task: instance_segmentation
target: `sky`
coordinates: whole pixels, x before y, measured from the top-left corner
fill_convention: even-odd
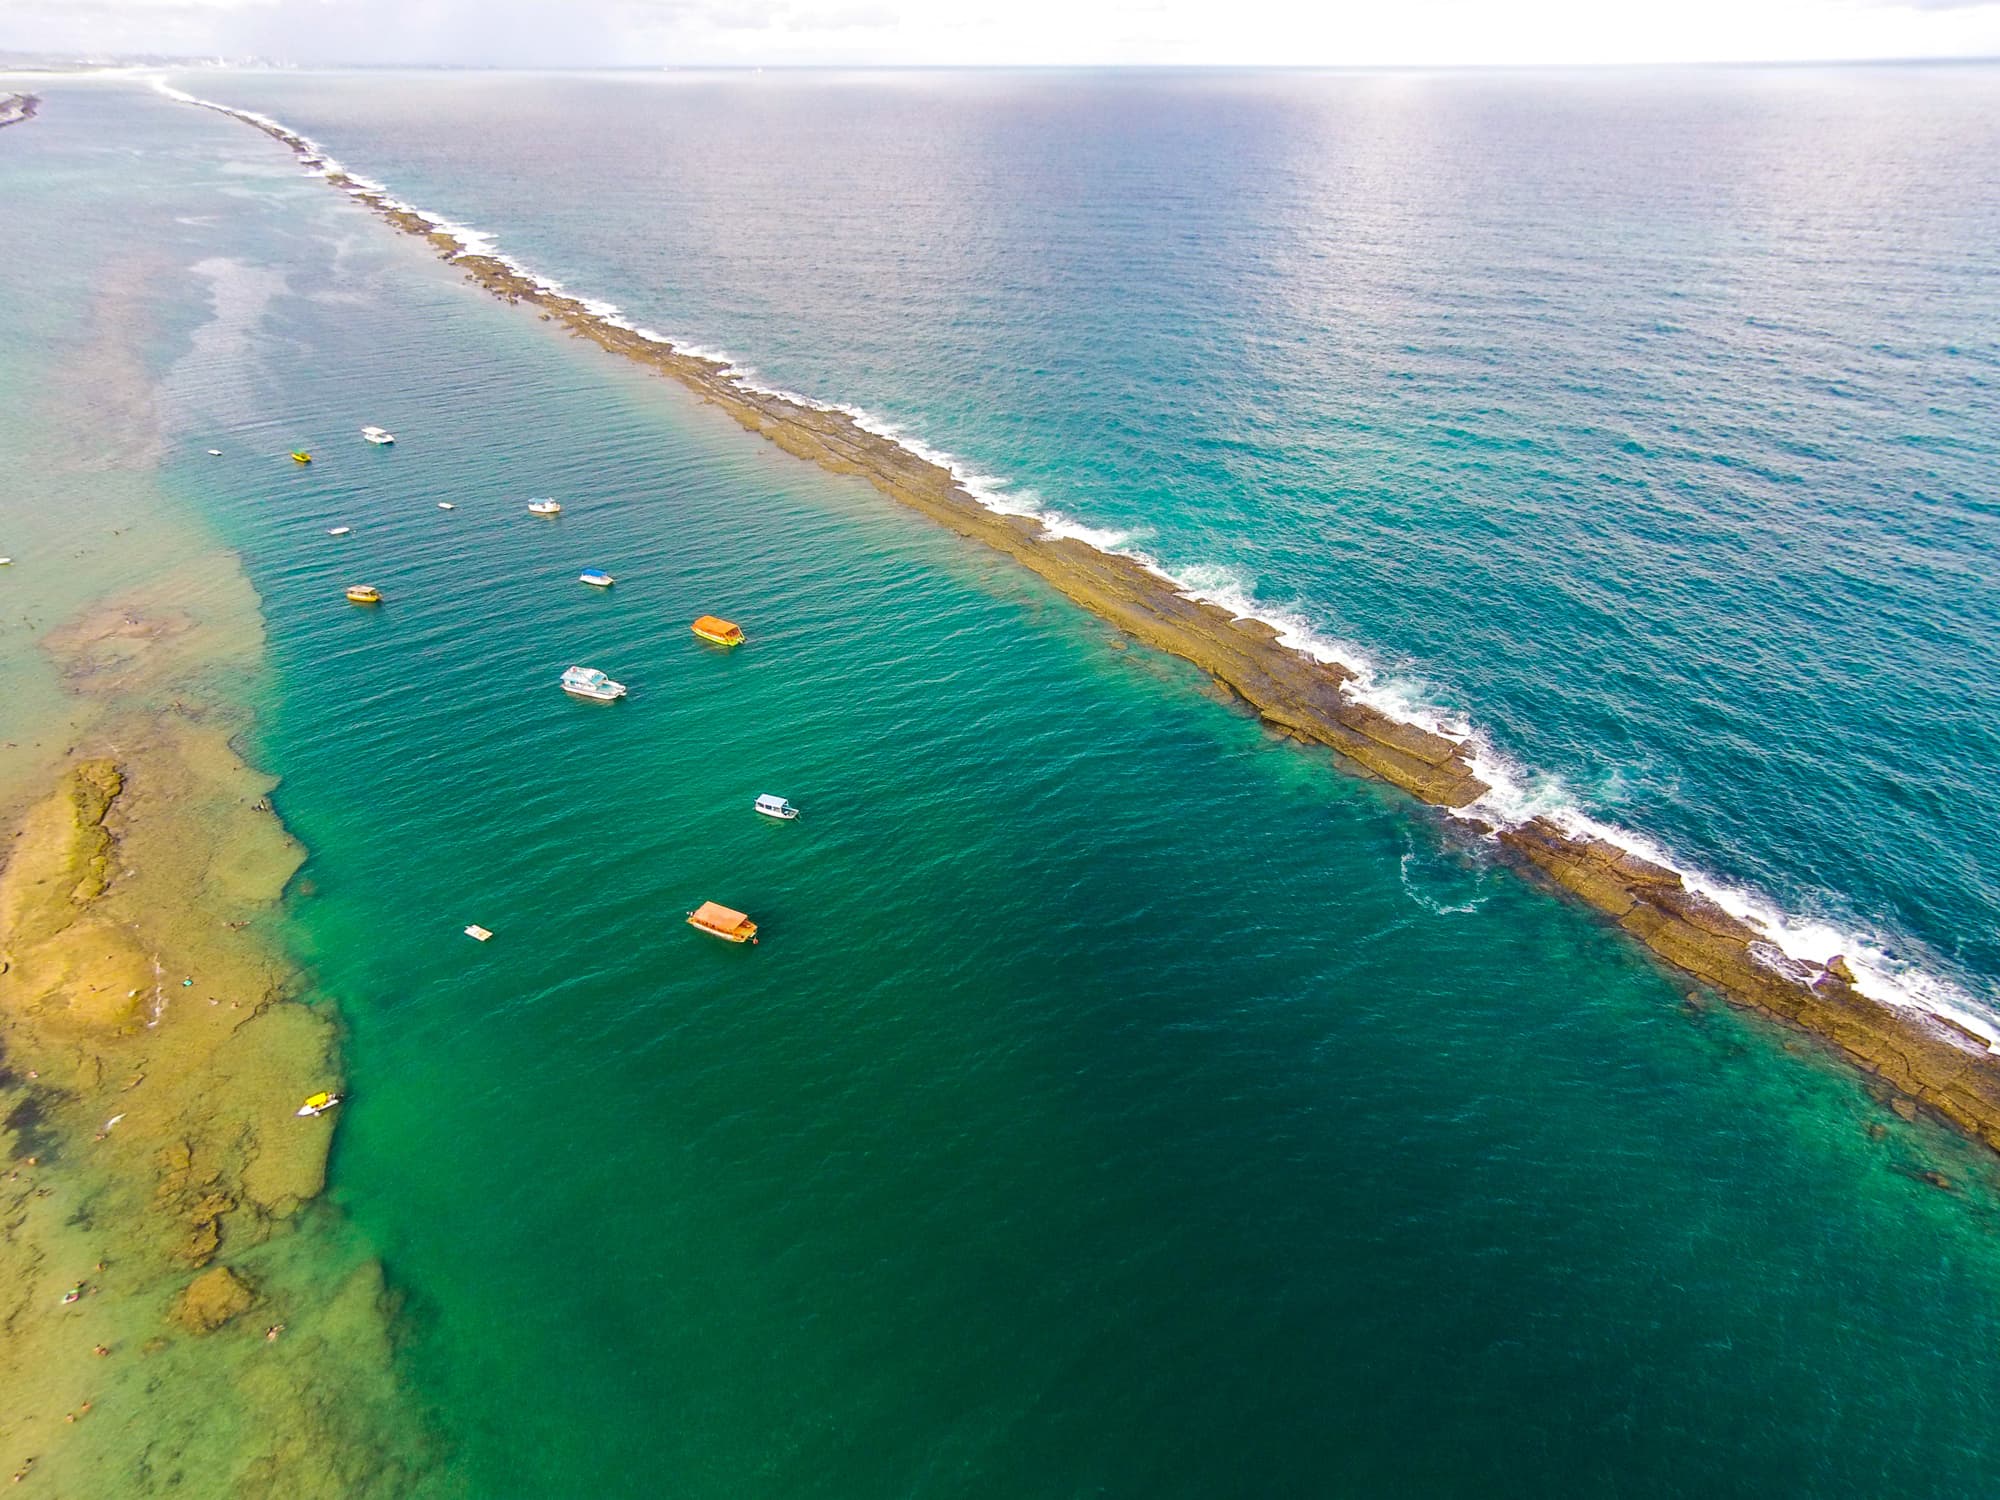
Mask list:
[[[2000,56],[2000,0],[1311,0],[0,0],[0,54],[34,52],[250,57],[308,65],[355,63],[485,66],[1042,65],[1168,64],[1331,66],[1584,64]]]

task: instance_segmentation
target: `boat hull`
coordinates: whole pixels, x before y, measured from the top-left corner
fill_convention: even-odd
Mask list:
[[[603,702],[617,701],[625,696],[625,691],[622,687],[614,692],[595,691],[572,686],[564,685],[563,690],[570,696],[588,701]]]
[[[755,923],[729,930],[724,930],[695,920],[692,916],[688,918],[688,924],[700,931],[728,942],[739,944],[755,941],[757,930]]]

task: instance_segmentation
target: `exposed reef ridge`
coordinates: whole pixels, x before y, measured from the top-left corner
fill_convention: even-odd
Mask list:
[[[693,354],[630,327],[461,238],[439,222],[337,168],[315,144],[267,117],[172,91],[174,96],[233,117],[275,138],[335,187],[432,248],[499,299],[540,309],[541,316],[606,349],[667,375],[787,451],[836,473],[862,477],[886,495],[1017,560],[1070,598],[1144,643],[1195,663],[1283,733],[1330,748],[1346,760],[1432,806],[1463,810],[1487,793],[1465,744],[1388,716],[1354,696],[1359,674],[1339,664],[1315,660],[1281,643],[1276,628],[1195,598],[1142,561],[1048,533],[1036,519],[990,510],[941,465],[861,425],[851,413],[753,386],[720,360]],[[1510,856],[1603,914],[1664,962],[1738,1001],[1799,1025],[1991,1147],[2000,1151],[2000,1064],[1983,1038],[1929,1011],[1888,1005],[1860,992],[1841,957],[1820,965],[1782,954],[1759,929],[1688,886],[1680,873],[1615,845],[1539,820],[1487,829]]]
[[[0,127],[22,123],[35,117],[41,101],[38,96],[30,94],[11,94],[0,98]]]

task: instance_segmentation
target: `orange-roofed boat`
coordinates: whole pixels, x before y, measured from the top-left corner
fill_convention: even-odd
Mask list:
[[[758,929],[756,924],[745,914],[712,902],[704,902],[701,906],[687,915],[688,924],[734,943],[755,942]]]
[[[711,615],[704,615],[692,623],[691,630],[699,637],[721,646],[732,646],[743,643],[744,635],[740,627],[730,622]]]

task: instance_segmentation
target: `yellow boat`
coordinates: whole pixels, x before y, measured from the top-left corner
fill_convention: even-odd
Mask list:
[[[692,623],[691,630],[700,638],[722,646],[733,646],[743,643],[744,634],[737,625],[712,615],[704,615]]]
[[[296,462],[303,465],[312,463],[310,454],[302,450],[294,450],[290,456]]]
[[[356,585],[346,589],[345,596],[349,602],[357,604],[373,604],[381,602],[383,596],[376,587],[364,585]]]
[[[329,1092],[318,1092],[307,1097],[299,1109],[295,1112],[298,1117],[314,1117],[329,1111],[342,1103],[342,1095]]]
[[[687,914],[687,920],[690,925],[734,943],[755,942],[758,929],[756,924],[744,914],[713,902],[704,902],[698,909]]]

